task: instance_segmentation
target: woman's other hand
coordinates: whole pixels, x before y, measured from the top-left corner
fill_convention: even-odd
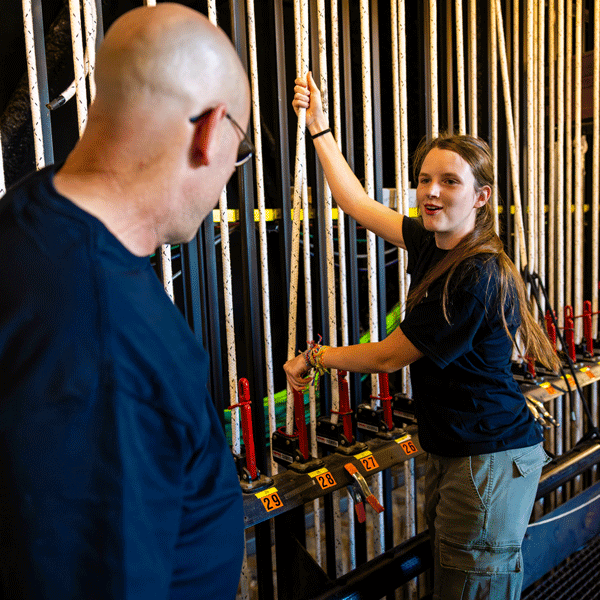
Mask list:
[[[308,71],[306,79],[298,78],[295,80],[294,97],[292,104],[297,116],[302,108],[306,109],[306,127],[310,129],[314,124],[316,131],[327,128],[328,124],[323,114],[321,94],[312,76],[312,72]]]

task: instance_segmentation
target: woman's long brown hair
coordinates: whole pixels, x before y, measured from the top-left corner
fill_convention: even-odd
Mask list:
[[[515,305],[510,300],[511,296],[517,295],[521,321],[517,333],[523,347],[522,355],[533,358],[555,372],[559,367],[559,359],[547,336],[534,317],[531,311],[523,279],[512,261],[505,252],[502,241],[495,230],[495,221],[492,207],[489,201],[477,210],[475,228],[467,235],[437,264],[429,271],[410,294],[407,300],[407,312],[420,302],[433,282],[445,275],[442,300],[444,315],[449,322],[447,307],[451,280],[453,286],[469,273],[469,266],[473,266],[475,262],[468,260],[477,257],[484,261],[496,259],[498,265],[500,289],[497,305],[500,311],[503,324],[508,336],[516,343],[509,330],[505,312],[507,305]],[[413,163],[414,177],[417,182],[424,159],[432,148],[449,150],[459,155],[470,165],[475,181],[475,192],[488,185],[494,191],[493,165],[490,149],[483,140],[471,136],[443,134],[435,138],[421,141],[415,153]]]

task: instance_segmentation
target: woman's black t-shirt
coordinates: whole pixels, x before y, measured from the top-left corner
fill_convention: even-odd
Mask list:
[[[412,392],[415,402],[420,442],[424,450],[441,456],[469,456],[534,445],[542,441],[541,427],[536,423],[511,372],[512,342],[504,328],[499,308],[499,273],[497,261],[483,256],[472,260],[469,271],[456,286],[452,285],[448,306],[449,322],[445,319],[442,308],[443,277],[431,285],[425,298],[407,314],[400,326],[404,334],[425,356],[411,365]],[[408,253],[408,272],[411,276],[411,291],[429,271],[448,251],[437,248],[433,233],[426,231],[418,220],[404,217],[403,234]],[[510,332],[514,335],[520,323],[517,297],[513,295],[505,312]]]

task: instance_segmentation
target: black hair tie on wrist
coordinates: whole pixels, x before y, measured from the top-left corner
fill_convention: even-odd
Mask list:
[[[331,132],[331,128],[327,128],[313,135],[311,135],[311,139],[315,140],[314,139],[327,133]]]

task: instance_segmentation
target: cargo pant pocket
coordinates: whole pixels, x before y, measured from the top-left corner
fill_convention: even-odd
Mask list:
[[[516,545],[496,547],[477,545],[461,545],[440,538],[440,559],[441,571],[434,598],[444,600],[519,600],[522,582],[522,559],[520,547]]]

